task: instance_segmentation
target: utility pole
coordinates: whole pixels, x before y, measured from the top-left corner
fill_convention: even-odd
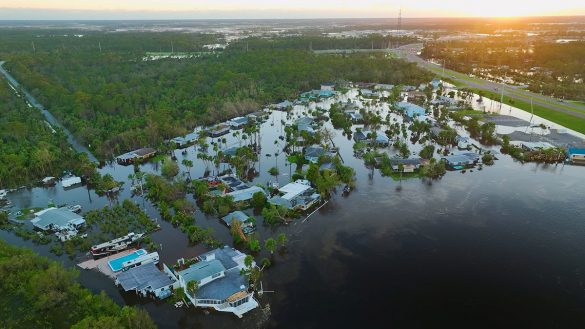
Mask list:
[[[171,54],[175,53],[174,52],[174,46],[172,40],[171,42]]]
[[[397,24],[397,31],[400,32],[402,28],[402,10],[400,6],[398,17]]]
[[[32,48],[34,53],[36,53],[36,51],[34,41],[32,41]]]
[[[100,53],[102,52],[101,42],[98,42],[98,45]]]

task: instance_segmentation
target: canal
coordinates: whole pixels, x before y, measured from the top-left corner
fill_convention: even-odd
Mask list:
[[[285,227],[257,226],[261,240],[285,231],[289,238],[287,250],[272,257],[273,265],[262,278],[264,289],[272,291],[259,298],[262,307],[239,319],[229,314],[205,313],[200,310],[175,308],[166,302],[155,302],[120,293],[111,280],[95,272],[82,270],[79,282],[96,292],[105,291],[117,301],[146,308],[160,328],[324,328],[371,327],[423,328],[448,327],[498,328],[502,327],[557,328],[581,328],[585,322],[585,177],[584,167],[562,165],[522,164],[505,155],[499,155],[495,165],[465,172],[449,172],[440,180],[413,179],[396,181],[364,166],[363,160],[354,157],[351,140],[337,130],[334,139],[346,164],[356,169],[357,187],[348,196],[334,195],[330,202],[304,222],[300,219]],[[100,170],[126,183],[117,200],[100,197],[83,187],[65,191],[62,187],[23,189],[8,194],[15,207],[47,206],[48,202],[81,204],[84,210],[97,209],[130,198],[142,206],[154,218],[161,217],[147,200],[131,196],[128,176],[134,168],[110,164]],[[278,182],[283,186],[290,178],[290,168],[285,165],[284,155],[274,156],[282,147],[277,140],[284,130],[282,123],[307,114],[308,108],[297,106],[291,114],[275,111],[261,127],[262,153],[257,168],[260,174],[253,182],[262,184],[275,179],[266,172],[273,166],[279,166]],[[199,254],[205,249],[199,246],[190,246],[185,235],[168,223],[158,220],[163,229],[152,235],[153,240],[162,246],[161,260],[171,264],[178,258]],[[197,225],[213,228],[215,236],[228,245],[232,244],[228,229],[216,218],[197,211],[196,216]],[[73,267],[77,260],[51,255],[46,246],[37,246],[2,231],[0,237],[14,244],[27,246]],[[200,177],[207,168],[196,157],[197,150],[190,146],[185,154],[175,151],[179,164],[184,157],[196,162],[191,171],[193,177]],[[141,165],[141,171],[158,173],[158,164]],[[227,134],[227,146],[238,145],[241,141]],[[375,111],[388,111],[383,104],[369,105]],[[356,93],[350,93],[339,100],[356,99]],[[332,104],[331,100],[315,105],[326,108]],[[386,151],[395,154],[391,147]]]

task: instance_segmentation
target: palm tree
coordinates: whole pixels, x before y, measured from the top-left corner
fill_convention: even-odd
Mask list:
[[[277,245],[276,241],[272,238],[269,238],[265,241],[264,245],[266,250],[267,250],[272,254],[273,254],[275,250]]]
[[[193,161],[187,159],[183,159],[182,162],[183,165],[188,168],[188,172],[187,172],[190,179],[191,179],[191,169],[193,166]]]
[[[277,237],[278,244],[279,244],[281,248],[284,248],[286,246],[287,242],[287,238],[285,233],[280,233]]]
[[[187,283],[187,291],[193,298],[195,295],[195,294],[199,288],[199,282],[196,280],[192,280]]]

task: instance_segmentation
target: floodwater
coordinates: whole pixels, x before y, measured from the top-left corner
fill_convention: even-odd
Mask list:
[[[262,306],[238,320],[234,315],[215,313],[207,314],[197,309],[177,309],[164,302],[155,302],[120,293],[107,277],[91,271],[81,271],[80,282],[94,291],[104,290],[117,301],[140,306],[147,309],[160,328],[345,328],[349,327],[388,328],[583,328],[585,320],[585,168],[565,165],[521,164],[504,155],[499,155],[495,165],[463,173],[450,171],[440,180],[432,181],[417,179],[395,181],[365,167],[363,161],[353,156],[352,143],[337,130],[334,140],[346,165],[352,166],[357,171],[357,188],[348,196],[335,195],[330,202],[305,221],[304,217],[285,227],[265,227],[259,222],[259,233],[263,239],[285,231],[290,239],[287,250],[272,257],[273,266],[266,272],[262,280],[266,292],[259,300]],[[116,201],[97,196],[83,187],[66,191],[58,186],[48,189],[19,190],[8,195],[16,207],[45,206],[51,199],[57,203],[81,204],[85,210],[102,207]],[[286,113],[274,112],[262,126],[262,156],[257,168],[261,174],[253,183],[265,183],[273,178],[265,172],[277,164],[282,174],[277,178],[282,186],[289,180],[290,167],[285,166],[284,155],[273,156],[284,145],[275,144],[283,130],[280,119],[285,119]],[[160,221],[162,229],[152,235],[154,241],[162,245],[161,260],[172,264],[177,258],[202,253],[202,246],[189,246],[186,236],[166,222]],[[228,229],[215,218],[196,212],[197,225],[212,227],[220,240],[231,245]],[[128,177],[133,168],[114,165],[101,169],[127,184],[118,199],[131,198]],[[14,244],[30,246],[41,254],[49,255],[47,247],[24,242],[9,233],[0,232],[0,237]],[[187,148],[187,157],[197,163],[190,174],[194,177],[200,177],[206,168],[195,157],[195,148]],[[133,197],[153,218],[161,218],[151,204],[139,197]],[[235,137],[226,134],[227,146],[240,144]],[[157,172],[157,165],[142,165],[142,171]],[[51,256],[67,265],[75,264],[65,257]],[[301,116],[305,109],[296,107],[294,116]],[[176,151],[179,163],[184,155]],[[332,101],[318,105],[326,108]]]

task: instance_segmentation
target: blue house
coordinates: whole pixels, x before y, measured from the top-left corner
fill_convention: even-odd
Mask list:
[[[412,119],[413,118],[417,116],[424,116],[426,112],[425,109],[415,104],[414,104],[407,102],[400,102],[395,104],[397,108],[403,111],[404,111],[407,116]]]

